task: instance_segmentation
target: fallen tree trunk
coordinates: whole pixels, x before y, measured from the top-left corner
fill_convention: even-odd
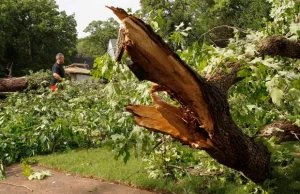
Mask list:
[[[176,139],[194,148],[203,149],[207,151],[212,157],[222,164],[239,171],[247,177],[255,182],[262,182],[267,178],[270,170],[269,164],[270,158],[270,154],[264,144],[256,143],[249,137],[242,133],[241,129],[237,126],[230,115],[229,106],[226,93],[230,85],[224,83],[221,77],[208,81],[196,73],[179,58],[150,27],[140,20],[133,16],[128,15],[124,10],[117,8],[109,7],[119,18],[124,25],[124,39],[122,45],[128,56],[131,58],[132,62],[128,65],[131,71],[137,76],[139,80],[148,80],[159,84],[152,87],[150,92],[153,102],[153,106],[137,105],[129,105],[125,108],[136,116],[134,119],[137,124],[153,131],[170,135]],[[160,91],[164,91],[168,93],[173,100],[179,102],[179,107],[174,106],[162,100],[156,93]],[[230,79],[234,83],[236,79]],[[224,84],[225,88],[220,88]]]
[[[0,78],[0,92],[13,92],[22,91],[26,89],[28,85],[28,83],[26,77],[15,77],[13,78]]]

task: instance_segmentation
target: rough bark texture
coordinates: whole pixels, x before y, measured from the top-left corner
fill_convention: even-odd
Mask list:
[[[280,36],[271,36],[273,37],[269,37],[262,41],[258,47],[258,51],[260,54],[261,55],[280,56],[292,58],[300,58],[300,42],[299,40],[296,42],[291,41],[284,37]]]
[[[208,82],[214,84],[219,88],[221,89],[226,93],[231,87],[232,86],[239,81],[240,81],[244,78],[241,78],[237,77],[237,73],[240,71],[241,65],[238,63],[229,63],[225,64],[225,65],[227,69],[225,69],[229,72],[224,72],[223,70],[219,69],[212,75],[207,76],[206,78]]]
[[[28,83],[25,77],[17,77],[13,78],[0,78],[0,92],[11,92],[22,91],[27,88]]]
[[[285,141],[299,141],[300,139],[300,127],[299,127],[291,122],[283,120],[284,121],[278,121],[270,124],[266,126],[262,129],[258,135],[257,136],[270,138],[275,136],[279,138],[279,140],[275,143],[279,143],[278,144]]]
[[[124,10],[117,8],[109,7],[119,18],[125,26],[123,47],[132,61],[128,66],[133,73],[137,76],[139,80],[148,80],[159,84],[152,87],[150,92],[153,102],[153,106],[137,105],[130,105],[125,108],[136,116],[134,119],[137,124],[150,130],[170,135],[176,139],[195,148],[204,149],[214,158],[219,162],[240,172],[255,182],[260,182],[265,180],[269,173],[269,166],[270,154],[264,145],[256,143],[250,138],[242,133],[238,126],[234,122],[230,114],[226,95],[223,89],[218,88],[218,86],[223,86],[221,79],[211,80],[213,83],[207,81],[196,73],[178,57],[150,27],[138,19],[133,16],[129,16]],[[179,107],[174,106],[165,102],[155,94],[160,91],[164,91],[168,93],[173,100],[179,102]],[[230,78],[231,82],[235,80]]]

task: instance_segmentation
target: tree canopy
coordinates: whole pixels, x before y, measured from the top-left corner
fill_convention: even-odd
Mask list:
[[[269,14],[271,8],[269,3],[265,1],[255,0],[251,1],[247,0],[203,0],[199,1],[195,0],[179,0],[169,1],[165,0],[161,1],[157,0],[140,0],[142,15],[149,16],[159,23],[157,24],[161,30],[161,35],[166,38],[167,36],[176,29],[176,25],[179,25],[182,21],[186,27],[192,27],[192,30],[187,40],[189,46],[196,41],[204,41],[202,34],[214,27],[222,25],[226,25],[244,28],[259,29],[265,25],[265,21],[270,19]],[[207,39],[213,41],[217,44],[224,46],[226,45],[228,39],[233,36],[232,29],[224,28],[216,29],[210,33],[210,37]]]
[[[9,73],[4,71],[8,66],[12,66],[12,75],[16,76],[26,74],[30,70],[35,71],[41,69],[50,68],[55,59],[55,55],[60,52],[64,54],[67,59],[66,62],[70,61],[68,57],[72,56],[75,50],[75,45],[77,37],[76,28],[76,22],[73,15],[67,15],[65,11],[60,12],[56,3],[54,0],[5,0],[0,2],[0,66],[1,70],[0,76]]]
[[[77,45],[77,55],[81,57],[95,57],[104,55],[107,51],[108,47],[108,43],[110,39],[116,39],[118,35],[119,23],[115,20],[112,18],[110,18],[106,21],[93,21],[85,28],[84,32],[90,33],[90,35],[84,38],[78,40]]]

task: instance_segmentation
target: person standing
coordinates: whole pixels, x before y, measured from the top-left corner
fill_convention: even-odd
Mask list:
[[[53,66],[52,69],[51,84],[51,88],[53,92],[56,91],[56,83],[57,83],[63,80],[64,77],[65,79],[65,71],[63,66],[64,60],[64,55],[62,53],[58,53],[56,56],[56,62]]]

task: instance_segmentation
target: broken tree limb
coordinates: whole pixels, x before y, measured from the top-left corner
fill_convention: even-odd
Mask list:
[[[201,131],[195,131],[199,128],[195,125],[193,126],[191,125],[196,123],[189,122],[187,117],[181,108],[172,105],[164,101],[158,96],[153,92],[162,91],[163,86],[156,85],[152,87],[150,92],[154,106],[136,105],[130,105],[126,106],[126,110],[136,115],[135,119],[134,119],[137,124],[153,131],[159,132],[165,134],[170,135],[174,138],[179,140],[182,142],[195,148],[199,148],[206,149],[213,147],[211,140],[207,137],[207,133],[201,133]]]
[[[276,56],[281,56],[291,58],[295,58],[299,59],[300,57],[300,42],[299,40],[296,42],[289,40],[286,38],[282,36],[273,36],[265,39],[260,43],[258,47],[258,51],[261,56],[265,55]]]
[[[286,141],[300,141],[300,127],[289,121],[283,120],[281,121],[277,121],[270,124],[266,126],[261,130],[257,136],[260,137],[264,137],[269,138],[274,137],[274,136],[279,138],[280,139],[276,142],[275,143],[279,144]]]
[[[239,171],[247,177],[255,182],[262,182],[267,178],[270,171],[269,164],[270,158],[270,154],[264,144],[256,143],[249,137],[242,133],[241,129],[237,126],[230,115],[229,106],[226,95],[221,87],[211,83],[196,73],[175,54],[159,36],[154,33],[150,26],[133,16],[127,14],[124,10],[112,7],[108,7],[117,15],[124,25],[124,34],[125,38],[123,44],[125,50],[132,62],[128,65],[130,69],[136,76],[140,80],[148,80],[159,84],[150,90],[154,106],[136,105],[130,105],[125,108],[134,114],[136,123],[150,130],[170,135],[182,142],[189,145],[194,148],[204,149],[215,159],[220,163]],[[175,107],[165,102],[158,98],[153,92],[164,91],[168,93],[171,99],[178,102],[181,106]]]
[[[27,88],[28,85],[26,77],[16,77],[12,78],[0,78],[0,92],[13,92],[22,91]]]
[[[190,106],[193,101],[193,108],[198,116],[194,119],[199,119],[204,128],[211,135],[213,135],[213,123],[206,103],[205,102],[200,86],[197,82],[197,74],[195,74],[191,68],[184,64],[178,56],[174,54],[172,50],[164,43],[162,39],[153,32],[150,26],[146,26],[142,21],[134,17],[125,17],[125,10],[121,11],[115,8],[115,12],[122,21],[125,26],[125,43],[123,43],[127,52],[133,63],[129,67],[140,80],[147,80],[152,81],[161,85],[165,85],[172,91],[176,91],[176,97],[181,99],[179,101]],[[166,77],[172,75],[172,78]],[[147,67],[149,64],[152,68]],[[144,43],[142,44],[136,44],[138,43]],[[197,101],[193,100],[197,98]],[[176,86],[174,83],[176,81]],[[158,65],[151,65],[156,64]]]

